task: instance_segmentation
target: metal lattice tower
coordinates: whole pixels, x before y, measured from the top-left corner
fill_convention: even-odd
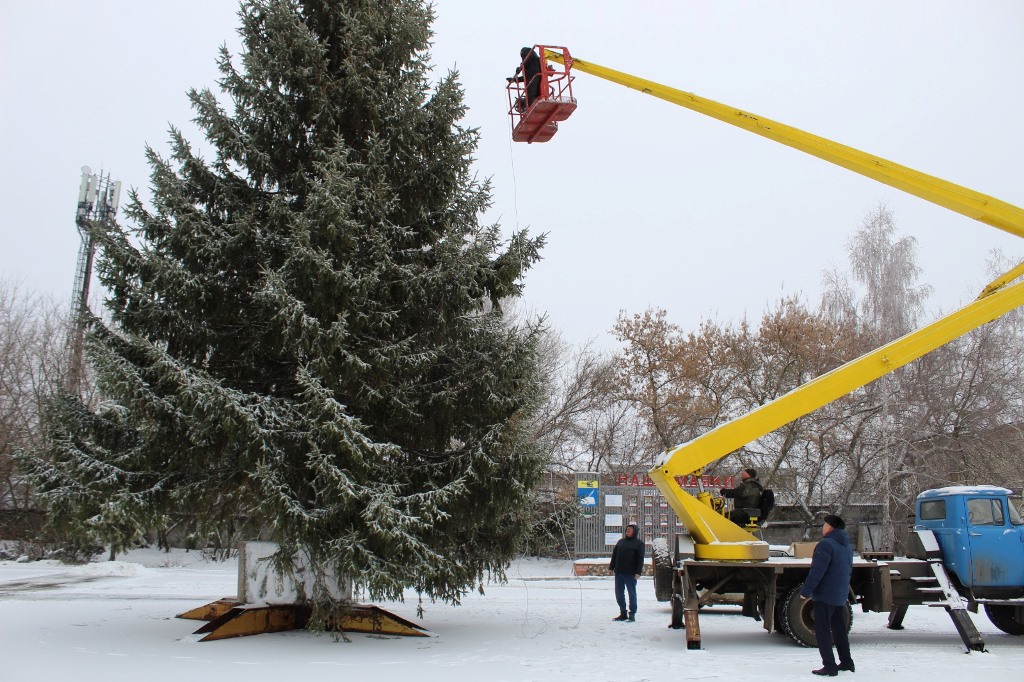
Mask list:
[[[85,324],[95,248],[92,227],[114,221],[118,207],[121,189],[121,181],[112,182],[109,174],[93,174],[90,167],[83,165],[75,222],[81,238],[73,290],[69,342],[71,352],[69,378],[69,390],[75,393],[80,392],[84,371],[83,347]]]

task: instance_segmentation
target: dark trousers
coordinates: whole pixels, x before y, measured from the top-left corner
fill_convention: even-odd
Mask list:
[[[742,527],[750,523],[750,516],[748,512],[743,509],[733,509],[728,516],[729,520]]]
[[[839,662],[847,665],[852,663],[847,630],[844,613],[847,609],[846,605],[834,606],[815,601],[813,607],[815,634],[823,665],[827,670],[834,671],[838,668],[832,649],[834,644],[839,656]]]
[[[628,590],[629,602],[629,614],[635,614],[637,610],[637,594],[636,590],[637,580],[634,574],[615,572],[615,588],[616,600],[621,613],[627,613],[627,607],[625,593]]]

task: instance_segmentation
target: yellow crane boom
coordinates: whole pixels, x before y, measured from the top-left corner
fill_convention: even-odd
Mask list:
[[[730,107],[702,97],[570,56],[568,67],[607,80],[717,119],[820,158],[1020,237],[1024,237],[1024,209],[1000,200],[856,149],[743,110]],[[548,48],[544,51],[547,59],[562,64],[566,61],[561,53]]]
[[[708,491],[692,496],[676,484],[676,477],[698,472],[711,463],[782,426],[833,401],[1024,304],[1024,283],[1009,284],[1024,273],[1024,262],[990,283],[976,300],[957,311],[843,365],[795,389],[772,402],[660,455],[649,474],[694,538],[696,558],[718,560],[759,560],[768,558],[768,546],[712,509]],[[1015,235],[1024,238],[1024,210],[1006,202],[790,126],[683,91],[569,56],[567,50],[544,48],[544,58],[639,91],[717,119],[794,148],[853,171]]]
[[[736,559],[767,559],[766,547],[749,545],[755,538],[716,513],[708,514],[711,508],[682,489],[675,482],[675,477],[691,473],[786,424],[795,420],[843,396],[988,322],[1024,304],[1024,281],[998,290],[922,328],[866,354],[800,386],[781,397],[747,414],[732,420],[695,439],[665,452],[658,459],[649,474],[694,537],[697,558]],[[746,543],[734,547],[723,543]]]

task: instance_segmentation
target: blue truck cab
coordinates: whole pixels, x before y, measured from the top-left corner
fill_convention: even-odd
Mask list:
[[[1002,487],[982,485],[978,486],[956,486],[923,491],[916,499],[915,530],[931,530],[940,547],[946,570],[964,587],[969,589],[975,598],[1012,598],[1024,596],[1024,521],[1010,496],[1012,491]]]

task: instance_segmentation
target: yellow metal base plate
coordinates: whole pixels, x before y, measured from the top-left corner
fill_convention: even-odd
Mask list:
[[[305,605],[241,605],[231,599],[222,599],[178,615],[179,618],[209,621],[193,633],[207,635],[199,641],[206,641],[297,629],[304,629],[310,614],[310,608]],[[339,622],[330,624],[327,629],[333,631],[366,633],[403,636],[428,636],[426,630],[407,620],[373,605],[356,604]]]
[[[704,560],[729,561],[761,561],[769,558],[769,547],[767,542],[751,542],[729,543],[722,542],[703,545],[698,543],[694,548],[695,558]]]

